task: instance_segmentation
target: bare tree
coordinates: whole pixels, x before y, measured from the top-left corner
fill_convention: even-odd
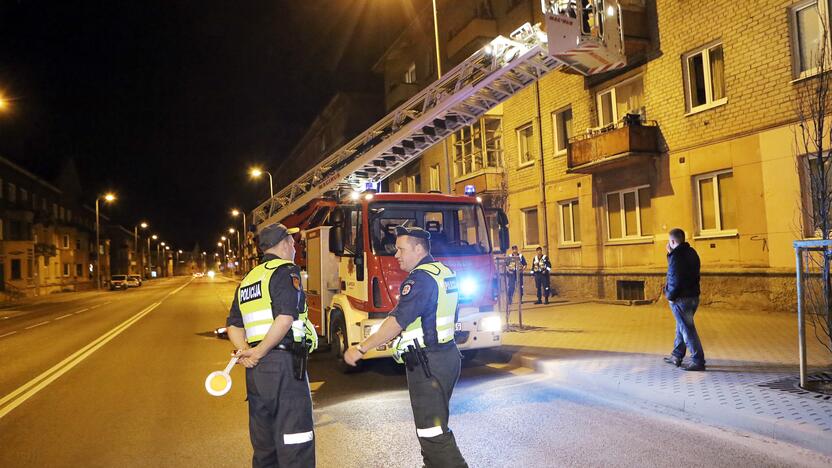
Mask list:
[[[821,32],[816,50],[811,54],[808,62],[815,65],[811,77],[798,84],[795,102],[799,128],[796,134],[798,148],[805,156],[797,159],[798,168],[809,188],[808,193],[804,193],[804,234],[826,240],[832,239],[832,156],[832,89],[832,60],[830,56],[828,22],[823,18],[819,18]],[[832,353],[832,277],[829,272],[832,265],[832,250],[827,249],[811,252],[805,258],[807,273],[804,277],[803,291],[806,314],[810,319],[816,338]]]

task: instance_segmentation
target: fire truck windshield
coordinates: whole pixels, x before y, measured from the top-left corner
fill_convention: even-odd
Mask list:
[[[446,256],[477,255],[490,253],[491,249],[482,208],[475,204],[449,203],[435,203],[379,202],[370,205],[370,214],[373,249],[376,255],[391,256],[395,254],[395,225],[419,226],[431,233],[431,251],[434,256]]]

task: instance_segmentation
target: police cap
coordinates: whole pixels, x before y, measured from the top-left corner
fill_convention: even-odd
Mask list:
[[[397,237],[402,236],[409,236],[429,240],[430,238],[430,233],[422,228],[416,227],[396,226],[395,231]]]
[[[261,250],[265,251],[273,247],[279,243],[289,235],[299,232],[299,228],[288,228],[284,225],[280,223],[276,223],[266,227],[259,232],[258,237],[258,245]]]

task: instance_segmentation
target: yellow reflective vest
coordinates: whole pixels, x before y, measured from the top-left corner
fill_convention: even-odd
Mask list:
[[[272,309],[272,300],[270,295],[269,286],[272,275],[283,265],[293,265],[292,261],[281,259],[272,259],[253,268],[243,279],[238,290],[238,303],[241,311],[247,342],[252,343],[258,342],[264,339],[274,321]],[[316,331],[308,318],[308,309],[304,300],[304,307],[297,320],[293,321],[292,328],[293,341],[299,342],[305,337],[311,343],[310,352],[317,347],[318,339]]]
[[[441,344],[450,342],[454,339],[456,310],[458,303],[458,293],[456,276],[452,270],[440,262],[431,262],[417,266],[414,270],[425,271],[437,284],[438,294],[435,313],[436,317],[437,342]],[[425,347],[421,316],[406,327],[393,344],[395,351],[394,357],[401,363],[401,354],[407,351],[408,346],[414,344],[414,339],[418,339],[420,347]]]

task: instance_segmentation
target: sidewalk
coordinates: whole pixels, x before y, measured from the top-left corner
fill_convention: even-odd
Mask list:
[[[541,306],[523,302],[523,330],[503,334],[503,345],[516,350],[526,364],[547,374],[561,385],[612,399],[634,399],[684,412],[708,423],[755,433],[832,455],[832,398],[800,390],[796,385],[798,377],[797,322],[793,314],[729,310],[710,307],[700,307],[696,314],[696,325],[703,343],[708,367],[707,372],[685,372],[661,361],[671,350],[675,332],[675,323],[666,302],[642,306],[626,306],[587,302],[582,303],[564,302]],[[832,379],[832,360],[829,353],[815,338],[811,326],[807,324],[807,337],[810,374],[824,372]],[[510,320],[514,327],[518,321],[516,306]]]

